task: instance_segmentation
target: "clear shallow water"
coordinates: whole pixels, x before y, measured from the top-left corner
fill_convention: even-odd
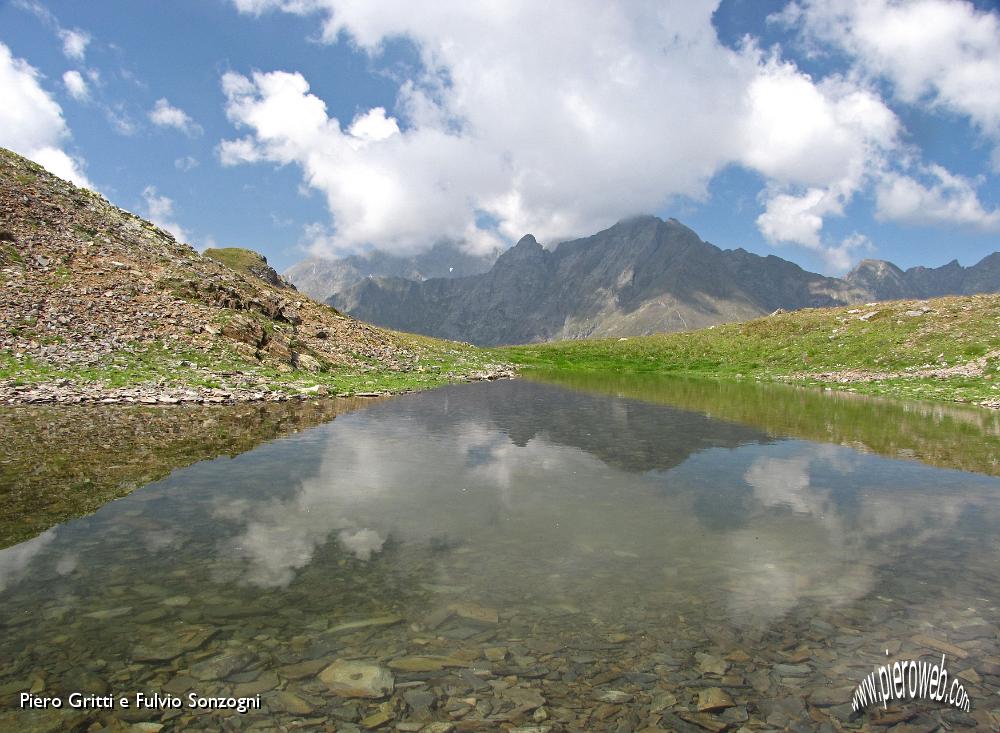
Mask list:
[[[918,634],[955,645],[966,657],[949,659],[949,672],[966,672],[972,715],[929,704],[905,706],[911,722],[989,728],[997,722],[1000,657],[1000,478],[878,456],[852,447],[777,436],[772,429],[714,419],[693,410],[525,381],[454,387],[386,401],[240,455],[191,465],[100,509],[0,552],[0,692],[9,729],[62,729],[96,720],[157,721],[177,730],[265,729],[298,719],[317,729],[453,720],[466,730],[535,725],[561,730],[638,730],[650,726],[825,730],[859,726],[869,719],[849,716],[852,688],[890,651],[901,660],[935,652]],[[20,712],[16,692],[32,686],[42,694],[196,690],[201,695],[261,694],[263,709],[242,715],[177,711]],[[396,692],[382,700],[334,695],[317,673],[339,658],[395,668]],[[698,716],[698,694],[717,686],[733,704]],[[414,655],[447,657],[444,669],[412,671]]]

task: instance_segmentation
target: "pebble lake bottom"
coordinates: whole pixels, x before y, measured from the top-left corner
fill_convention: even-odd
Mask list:
[[[793,437],[799,433],[715,418],[700,410],[526,381],[448,387],[376,403],[232,457],[225,456],[181,468],[84,518],[68,521],[0,552],[0,731],[218,731],[542,731],[999,730],[1000,724],[1000,483],[995,459],[967,472],[879,454],[853,440],[847,445]],[[968,712],[924,699],[852,711],[853,691],[876,667],[898,659],[942,659],[972,701]],[[259,709],[196,707],[193,699],[260,699]],[[111,698],[112,707],[73,709],[71,695]],[[21,693],[64,701],[61,707],[20,708]],[[865,420],[890,430],[899,428],[874,401]],[[182,703],[122,706],[139,695]],[[976,437],[957,419],[958,442]],[[786,390],[766,401],[803,399]]]

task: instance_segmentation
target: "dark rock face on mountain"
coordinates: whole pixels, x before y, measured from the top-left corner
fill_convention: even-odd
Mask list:
[[[500,256],[489,272],[462,278],[416,281],[399,277],[373,277],[352,285],[327,301],[363,320],[398,329],[486,345],[594,337],[617,337],[702,328],[725,322],[745,320],[781,309],[834,306],[871,300],[1000,290],[1000,253],[969,269],[953,264],[938,269],[914,268],[903,273],[891,264],[868,261],[844,279],[821,276],[776,256],[761,257],[741,249],[724,250],[701,240],[695,232],[676,221],[643,216],[621,222],[593,236],[562,243],[547,251],[530,234]]]
[[[844,279],[848,282],[870,293],[872,298],[878,300],[937,297],[947,295],[968,295],[1000,291],[1000,252],[995,252],[971,267],[963,267],[955,260],[937,268],[913,267],[904,271],[891,263],[880,260],[863,260]]]
[[[419,283],[398,278],[373,278],[351,287],[328,302],[366,319],[393,327],[487,345],[570,338],[635,335],[699,328],[723,322],[746,319],[781,308],[835,305],[855,294],[845,282],[810,273],[778,257],[763,258],[740,250],[726,252],[701,240],[693,231],[674,220],[640,217],[622,222],[593,236],[560,244],[554,251],[544,249],[529,234],[499,258],[491,270],[480,275],[449,280],[434,279]]]
[[[420,282],[432,278],[454,278],[487,272],[496,260],[498,252],[482,255],[469,254],[453,242],[439,242],[426,252],[407,257],[400,256],[377,250],[366,255],[353,255],[337,259],[312,257],[294,265],[285,272],[285,277],[301,291],[313,298],[322,301],[369,277],[397,277]]]

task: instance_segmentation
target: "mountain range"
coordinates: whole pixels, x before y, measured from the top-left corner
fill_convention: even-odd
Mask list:
[[[884,300],[937,297],[947,295],[968,295],[1000,291],[1000,252],[994,252],[972,266],[963,268],[956,259],[939,268],[913,267],[904,271],[889,262],[881,260],[864,260],[844,278],[870,293],[873,299]]]
[[[643,216],[622,221],[602,232],[545,249],[530,234],[499,256],[488,270],[484,257],[470,266],[484,271],[459,277],[407,277],[378,271],[379,261],[309,262],[314,274],[330,266],[337,284],[327,302],[359,319],[387,327],[484,345],[595,337],[619,337],[695,329],[726,322],[749,319],[775,311],[841,305],[877,300],[1000,291],[1000,252],[966,269],[954,261],[940,268],[915,267],[905,271],[888,262],[866,259],[842,279],[809,272],[775,255],[760,256],[741,249],[724,250],[702,240],[694,231],[675,220]],[[303,291],[310,287],[294,267],[286,275]],[[348,273],[370,271],[346,285]]]
[[[295,284],[298,290],[319,301],[323,301],[368,277],[397,277],[409,280],[420,281],[433,278],[455,278],[487,272],[499,256],[499,251],[481,255],[471,254],[463,250],[457,242],[442,241],[437,243],[428,250],[409,256],[397,255],[379,250],[363,255],[352,255],[337,259],[316,257],[311,257],[294,265],[284,273],[284,277]]]

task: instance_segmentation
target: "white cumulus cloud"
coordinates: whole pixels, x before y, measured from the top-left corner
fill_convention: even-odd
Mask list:
[[[744,127],[742,162],[770,179],[764,194],[765,210],[757,219],[758,228],[769,242],[799,244],[818,252],[833,270],[848,267],[850,247],[831,244],[823,235],[824,221],[832,216],[842,216],[847,202],[881,176],[887,165],[887,156],[899,147],[900,124],[895,114],[874,91],[835,75],[816,83],[793,65],[769,59],[749,88],[750,108]]]
[[[768,240],[774,242],[796,242],[815,249],[821,249],[821,231],[825,216],[842,213],[842,204],[837,196],[821,188],[811,188],[799,195],[780,193],[769,196],[766,205],[766,209],[757,219],[758,227]]]
[[[195,168],[200,164],[198,159],[193,156],[188,155],[175,159],[174,164],[176,169],[185,172],[187,172]]]
[[[878,187],[876,197],[876,214],[881,219],[916,225],[961,225],[985,231],[1000,231],[1000,208],[987,209],[982,204],[971,181],[966,178],[952,173],[939,165],[929,165],[922,172],[926,183],[903,173],[892,172],[885,175]]]
[[[160,98],[148,114],[150,120],[155,125],[163,127],[170,127],[179,130],[189,136],[195,136],[201,134],[202,128],[183,110],[170,104],[166,98]]]
[[[707,182],[718,169],[738,157],[734,123],[745,104],[743,92],[756,71],[757,59],[721,46],[711,25],[713,2],[639,3],[618,7],[596,2],[545,6],[527,2],[493,3],[442,2],[420,7],[399,3],[389,5],[283,4],[282,9],[295,12],[326,8],[323,38],[333,41],[342,31],[374,55],[385,38],[405,35],[418,46],[424,69],[403,82],[393,113],[376,108],[342,121],[331,117],[302,74],[280,71],[227,76],[223,82],[230,119],[249,134],[220,146],[223,163],[267,161],[302,166],[306,183],[325,194],[335,225],[333,242],[348,248],[371,243],[401,249],[427,247],[440,237],[460,238],[486,249],[530,231],[547,242],[596,230],[626,215],[658,210],[674,196],[705,197]],[[240,8],[259,13],[279,4],[245,1]],[[498,222],[497,231],[476,225],[485,218]]]
[[[126,109],[124,103],[120,102],[103,107],[106,118],[114,131],[123,136],[131,136],[137,133],[139,129],[138,125],[132,118]]]
[[[60,23],[57,17],[43,4],[34,0],[14,0],[13,6],[32,14],[45,26],[52,30],[61,42],[63,54],[72,61],[80,62],[84,60],[87,48],[90,44],[92,39],[89,33],[79,28],[64,28]]]
[[[91,39],[89,34],[79,29],[59,29],[58,34],[61,41],[64,55],[68,58],[75,61],[83,61],[86,51]]]
[[[34,160],[55,174],[80,186],[95,188],[83,172],[81,163],[61,148],[70,135],[60,106],[41,86],[39,72],[26,61],[14,57],[7,46],[0,42],[0,145]]]
[[[426,247],[445,236],[485,249],[532,232],[547,244],[593,232],[631,214],[661,211],[682,199],[705,200],[708,182],[722,169],[733,164],[759,173],[764,180],[758,228],[770,242],[801,245],[820,254],[831,267],[843,268],[855,246],[832,240],[823,226],[860,195],[870,195],[881,180],[915,152],[901,142],[906,131],[878,90],[885,72],[808,75],[775,49],[765,54],[749,40],[736,50],[721,44],[712,23],[716,0],[610,3],[587,0],[551,3],[470,1],[359,3],[342,0],[233,0],[240,11],[260,16],[272,11],[321,16],[320,38],[330,43],[345,39],[377,58],[387,39],[407,38],[419,54],[421,67],[402,78],[394,107],[361,110],[351,119],[337,120],[303,75],[291,69],[228,73],[222,79],[227,114],[240,133],[217,149],[223,165],[267,162],[300,167],[305,186],[324,194],[333,221],[316,241],[326,250],[358,250],[370,244],[403,251]],[[938,103],[970,116],[986,131],[992,123],[942,84],[923,87]],[[986,59],[990,18],[965,8],[979,34],[973,44]],[[784,20],[812,29],[812,4],[792,5]],[[856,8],[845,0],[831,0],[831,6]],[[825,43],[841,42],[827,33]]]
[[[89,89],[86,81],[78,70],[67,70],[62,77],[63,83],[71,97],[79,101],[84,101],[88,99],[89,95]]]
[[[825,186],[841,181],[845,188],[856,188],[865,172],[880,160],[884,151],[895,147],[900,126],[896,116],[874,92],[834,75],[818,83],[789,63],[769,59],[748,88],[750,107],[743,127],[742,160],[771,179],[804,185]]]
[[[963,0],[915,0],[908,2],[893,0],[802,0],[790,5],[781,16],[790,23],[801,26],[815,40],[833,45],[854,58],[860,72],[887,79],[897,99],[910,104],[925,104],[967,117],[1000,148],[1000,17],[994,12],[986,12]]]

